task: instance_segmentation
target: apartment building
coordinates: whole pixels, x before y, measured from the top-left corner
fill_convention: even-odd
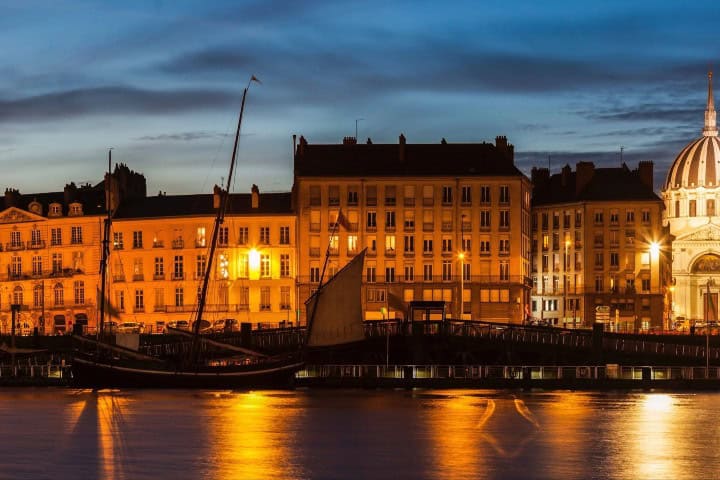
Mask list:
[[[408,144],[402,134],[397,144],[358,144],[353,136],[345,138],[342,144],[311,144],[302,136],[295,151],[293,198],[298,224],[298,285],[300,298],[307,298],[319,283],[326,253],[330,255],[325,281],[363,248],[367,248],[364,283],[362,291],[366,320],[404,317],[409,302],[415,300],[446,301],[448,317],[521,323],[530,299],[530,181],[514,165],[514,150],[505,137],[496,137],[496,144],[482,143],[451,144],[443,140],[435,144]],[[347,221],[347,227],[333,231],[340,210]]]
[[[592,162],[579,162],[574,173],[570,166],[565,166],[560,173],[551,175],[546,167],[532,170],[532,294],[531,313],[533,317],[560,326],[588,327],[597,321],[609,323],[609,327],[620,331],[667,327],[670,296],[670,265],[671,239],[668,229],[663,226],[663,202],[653,191],[653,162],[640,162],[637,169],[631,171],[625,164],[617,168],[596,168]]]

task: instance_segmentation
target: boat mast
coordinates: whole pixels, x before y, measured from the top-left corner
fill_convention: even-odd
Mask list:
[[[97,329],[99,342],[102,338],[104,324],[106,300],[107,264],[109,253],[109,238],[112,214],[111,203],[111,177],[112,147],[108,152],[108,167],[105,185],[105,192],[106,198],[105,200],[107,215],[104,220],[101,258],[100,273],[101,278],[100,303],[100,312],[99,325]]]
[[[197,361],[200,325],[203,316],[206,300],[209,282],[213,266],[213,261],[217,244],[217,239],[219,235],[219,230],[224,221],[225,212],[227,205],[234,170],[235,166],[246,96],[251,83],[255,81],[259,82],[255,76],[252,76],[243,92],[240,112],[236,132],[231,160],[225,188],[220,194],[220,204],[215,219],[206,268],[204,274],[200,297],[198,303],[197,318],[193,327],[193,340],[191,348],[190,361],[194,365]]]

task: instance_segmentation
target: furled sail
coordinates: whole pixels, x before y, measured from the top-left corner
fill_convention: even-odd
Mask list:
[[[329,346],[343,344],[363,340],[364,334],[361,295],[361,285],[364,259],[366,251],[364,250],[355,257],[312,296],[306,302],[308,317],[311,321],[307,344],[310,347]]]

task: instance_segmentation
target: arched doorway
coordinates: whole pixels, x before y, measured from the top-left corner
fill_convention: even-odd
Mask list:
[[[696,284],[699,291],[698,298],[702,299],[699,311],[703,319],[709,322],[718,322],[718,287],[720,287],[720,255],[713,253],[706,253],[696,259],[692,266],[691,271],[697,282]]]

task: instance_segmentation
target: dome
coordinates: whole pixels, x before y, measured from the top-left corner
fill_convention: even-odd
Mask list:
[[[716,113],[714,107],[712,84],[712,73],[708,73],[708,99],[705,114],[705,124],[702,132],[703,136],[691,142],[682,150],[673,163],[670,169],[663,190],[675,190],[683,188],[692,189],[700,187],[713,188],[720,186],[720,140],[716,123]]]
[[[669,171],[664,190],[669,190],[683,188],[695,188],[700,187],[715,188],[720,186],[720,139],[716,136],[704,136],[693,141],[684,148],[677,157]]]

